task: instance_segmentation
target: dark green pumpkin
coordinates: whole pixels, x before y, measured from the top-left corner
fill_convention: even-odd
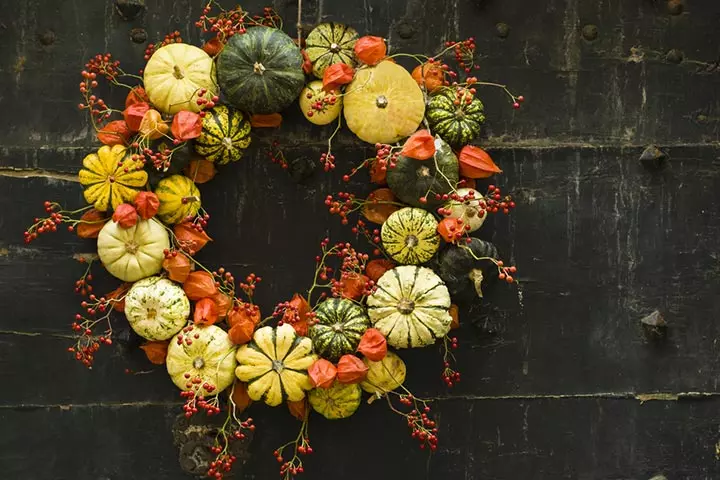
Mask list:
[[[398,157],[395,167],[387,169],[387,183],[393,193],[402,201],[413,206],[423,208],[432,208],[441,204],[442,200],[436,199],[436,194],[449,194],[455,187],[459,178],[459,167],[457,158],[448,144],[440,139],[435,139],[436,150],[434,158],[422,161],[402,156]],[[421,197],[426,197],[427,203],[420,202]]]
[[[300,50],[289,36],[278,29],[258,26],[249,28],[246,33],[232,36],[217,58],[217,72],[219,87],[231,105],[240,110],[252,113],[265,114],[279,112],[296,100],[304,86],[305,80],[302,68],[303,58]]]
[[[212,162],[221,165],[239,160],[251,142],[250,132],[251,128],[250,122],[242,112],[220,105],[208,111],[203,119],[203,124],[201,134],[196,140],[194,146],[196,152]]]
[[[441,89],[431,97],[427,105],[426,116],[431,130],[456,149],[468,144],[480,134],[481,126],[485,119],[482,102],[473,95],[466,89],[446,88]],[[472,98],[471,103],[466,103],[465,98]],[[458,105],[454,104],[456,100],[462,100]]]
[[[473,237],[469,244],[449,245],[440,252],[436,271],[445,283],[454,299],[469,299],[483,296],[483,289],[492,281],[497,278],[498,272],[497,266],[491,260],[477,260],[477,258],[489,257],[499,259],[498,251],[492,243]]]
[[[306,41],[305,51],[313,65],[313,73],[317,78],[322,78],[326,68],[335,63],[343,63],[353,67],[355,64],[354,47],[359,36],[356,30],[343,24],[331,22],[321,23],[308,34]]]
[[[310,335],[315,353],[332,362],[337,362],[342,355],[355,352],[363,334],[371,324],[368,316],[362,307],[348,299],[330,298],[319,305],[315,312],[317,322],[310,329]]]

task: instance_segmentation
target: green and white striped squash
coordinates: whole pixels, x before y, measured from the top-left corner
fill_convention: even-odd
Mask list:
[[[241,158],[251,142],[250,132],[251,124],[243,113],[220,104],[207,112],[202,123],[202,130],[194,145],[195,151],[209,161],[222,165],[237,161]]]
[[[326,68],[335,63],[342,63],[355,67],[354,47],[359,36],[357,31],[351,27],[338,23],[328,22],[320,24],[309,33],[306,39],[306,45],[305,50],[313,66],[313,74],[318,78],[322,79]]]
[[[370,321],[363,307],[348,299],[330,298],[321,303],[315,311],[315,317],[316,323],[311,326],[309,332],[314,351],[320,356],[332,362],[337,362],[342,355],[355,352],[363,334],[370,326]]]
[[[432,214],[420,208],[407,207],[392,213],[382,225],[381,234],[382,246],[392,259],[401,264],[420,264],[429,261],[438,249],[440,244],[440,237],[437,231],[438,223]]]
[[[238,363],[235,373],[238,379],[248,383],[248,394],[253,401],[263,400],[269,406],[277,406],[286,401],[299,401],[305,397],[305,393],[313,387],[306,370],[318,359],[312,352],[312,343],[309,338],[298,336],[293,327],[288,323],[276,328],[266,326],[256,330],[250,343],[241,346],[238,350],[236,356]]]
[[[451,297],[443,281],[429,268],[414,266],[400,266],[386,272],[378,281],[376,291],[367,298],[368,312],[372,325],[387,337],[388,344],[396,348],[409,348],[422,347],[433,344],[436,340],[445,336],[449,331],[452,320],[449,310],[451,303]]]
[[[231,341],[227,333],[220,327],[213,325],[204,326],[190,325],[185,332],[180,333],[169,342],[166,360],[167,370],[172,380],[179,389],[186,391],[197,389],[199,394],[205,396],[216,395],[229,387],[235,379],[234,373],[236,365],[235,353],[236,347]],[[209,392],[202,386],[206,383],[215,387]],[[188,337],[193,341],[187,342],[184,337]],[[192,383],[196,379],[200,379],[200,383]]]
[[[327,419],[331,420],[347,418],[354,414],[359,407],[361,402],[362,388],[357,384],[344,384],[337,381],[329,388],[316,388],[310,391],[308,395],[308,400],[311,407],[317,412],[322,415]]]
[[[426,118],[433,133],[437,134],[456,149],[468,144],[480,134],[481,126],[485,119],[483,112],[484,108],[483,103],[466,89],[458,89],[445,87],[433,94],[429,101],[426,110]],[[472,98],[470,103],[465,103],[464,98]],[[456,100],[460,100],[458,105],[454,104]]]
[[[200,191],[191,179],[183,175],[176,174],[162,179],[158,183],[154,191],[160,201],[160,205],[157,214],[158,218],[163,222],[167,224],[174,224],[183,222],[188,217],[194,217],[200,209],[201,203]]]
[[[289,36],[279,29],[261,26],[257,26],[248,29],[245,34],[232,36],[217,58],[217,77],[221,89],[231,105],[240,110],[252,113],[266,114],[279,112],[296,100],[305,83],[305,76],[302,69],[303,59],[300,49]]]
[[[125,314],[132,329],[140,336],[151,341],[160,341],[168,339],[179,332],[186,324],[190,313],[190,302],[182,288],[168,279],[158,276],[153,276],[137,281],[129,290],[125,298]]]

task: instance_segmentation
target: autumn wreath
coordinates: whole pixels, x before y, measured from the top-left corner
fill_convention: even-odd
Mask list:
[[[451,355],[459,340],[449,333],[458,326],[458,302],[475,300],[495,277],[513,284],[516,267],[503,264],[494,245],[472,236],[493,213],[509,213],[516,204],[495,185],[478,186],[500,170],[485,151],[473,144],[486,117],[476,89],[486,85],[501,87],[517,109],[524,98],[511,94],[504,86],[480,81],[474,75],[475,40],[448,42],[436,56],[388,54],[385,38],[359,35],[351,26],[322,22],[304,37],[299,29],[296,41],[282,31],[281,19],[269,7],[255,17],[240,8],[224,10],[211,1],[196,24],[209,38],[200,48],[183,42],[177,31],[146,50],[146,67],[137,75],[124,71],[110,53],[97,55],[86,64],[79,87],[83,100],[78,108],[87,113],[103,146],[85,157],[78,175],[87,205],[72,212],[51,201],[45,202],[46,218],[37,218],[24,234],[27,243],[63,224],[83,238],[97,238],[97,258],[80,258],[89,265],[75,287],[84,300],[71,326],[78,339],[68,350],[79,362],[91,368],[99,347],[113,343],[112,318],[121,311],[134,332],[147,341],[141,346],[152,364],[164,365],[184,400],[184,418],[201,414],[221,418],[202,473],[220,479],[238,459],[236,444],[248,441],[255,428],[251,418],[242,416],[252,401],[285,406],[302,422],[298,436],[273,452],[286,479],[303,472],[302,456],[313,452],[306,431],[312,410],[329,419],[349,418],[361,405],[364,391],[371,401],[385,399],[390,409],[402,416],[421,449],[437,450],[438,432],[428,401],[415,397],[405,386],[406,366],[400,355],[401,350],[440,344],[443,349],[442,379],[449,387],[461,380]],[[238,279],[229,270],[204,267],[194,256],[211,240],[206,230],[210,216],[203,208],[199,185],[210,180],[224,165],[240,160],[255,128],[278,127],[283,119],[278,112],[297,102],[305,118],[318,125],[337,124],[319,161],[327,172],[336,168],[331,142],[344,123],[361,140],[375,145],[375,156],[359,163],[342,177],[345,181],[365,170],[377,188],[364,199],[349,191],[328,195],[324,203],[372,252],[363,254],[351,243],[322,240],[308,291],[276,305],[270,315],[263,317],[252,297],[262,278],[252,273]],[[128,89],[123,109],[113,109],[96,93],[101,81]],[[104,295],[93,290],[92,267],[98,263],[122,284]],[[276,141],[269,157],[286,168],[290,167]],[[399,63],[400,59],[415,62],[411,71]],[[455,70],[444,58],[454,57]]]

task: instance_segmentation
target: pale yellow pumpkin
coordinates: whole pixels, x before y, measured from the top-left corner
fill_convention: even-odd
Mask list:
[[[342,97],[326,93],[323,89],[323,83],[320,79],[309,83],[302,91],[299,98],[299,104],[303,114],[307,120],[316,125],[326,125],[337,119],[342,109]],[[324,99],[335,97],[335,104],[325,103],[320,111],[312,108],[312,105],[318,102],[323,102]]]
[[[469,225],[469,233],[478,230],[483,224],[487,216],[487,214],[483,207],[481,210],[481,203],[484,199],[482,194],[476,190],[469,188],[459,188],[456,193],[459,197],[463,198],[468,197],[472,191],[473,197],[466,200],[459,201],[455,200],[451,200],[444,206],[449,212],[445,216],[449,218],[456,218],[462,221],[462,225]]]
[[[167,370],[173,382],[183,391],[197,390],[199,394],[205,396],[218,394],[230,386],[235,378],[234,372],[236,365],[235,353],[237,347],[231,342],[227,333],[221,328],[214,325],[204,326],[192,325],[177,334],[169,343],[166,361]],[[205,383],[214,387],[211,391],[207,391],[204,387]]]
[[[114,221],[108,221],[99,233],[97,246],[99,258],[109,273],[123,281],[132,282],[157,274],[161,271],[164,258],[164,250],[169,249],[170,245],[168,233],[159,221],[152,219],[138,221],[136,225],[129,228],[122,228]]]
[[[144,86],[151,103],[160,111],[167,114],[175,114],[181,110],[200,111],[202,107],[197,104],[198,94],[201,89],[208,89],[203,98],[209,99],[218,93],[214,63],[212,58],[200,48],[185,43],[173,43],[160,48],[151,56],[144,70]]]

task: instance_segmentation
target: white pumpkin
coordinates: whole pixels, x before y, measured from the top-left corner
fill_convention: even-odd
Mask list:
[[[227,333],[221,328],[214,325],[204,326],[190,325],[177,334],[170,342],[166,359],[167,370],[173,382],[183,391],[197,391],[201,395],[205,396],[218,394],[230,386],[235,378],[236,358],[235,360],[236,346],[231,342]],[[206,383],[214,387],[211,391],[207,391],[203,386]]]
[[[175,114],[181,110],[200,111],[202,107],[197,104],[199,90],[205,88],[208,92],[202,97],[208,100],[218,92],[214,64],[212,58],[200,48],[185,43],[172,43],[157,50],[148,61],[144,71],[143,81],[150,102],[160,111],[167,114]]]
[[[423,347],[431,344],[449,332],[452,319],[449,311],[451,300],[448,290],[443,281],[429,268],[410,265],[396,267],[384,273],[377,282],[377,290],[367,298],[368,314],[373,325],[386,337],[388,344],[396,348]]]
[[[469,188],[462,188],[457,190],[457,194],[461,197],[466,197],[472,192],[474,198],[463,201],[452,200],[444,207],[450,210],[450,214],[444,215],[448,218],[456,218],[462,221],[464,225],[470,225],[469,233],[477,230],[483,225],[488,213],[480,209],[480,203],[483,199],[482,194],[476,190]]]
[[[167,340],[177,333],[186,325],[190,312],[190,302],[182,288],[168,279],[157,276],[153,276],[139,281],[133,284],[125,299],[125,314],[132,329],[140,336],[151,341]]]
[[[123,281],[134,282],[143,278],[157,274],[161,271],[164,258],[164,250],[170,248],[169,236],[162,224],[153,218],[148,220],[139,220],[136,225],[126,229],[121,227],[114,221],[108,221],[99,233],[97,246],[99,258],[109,273]]]

